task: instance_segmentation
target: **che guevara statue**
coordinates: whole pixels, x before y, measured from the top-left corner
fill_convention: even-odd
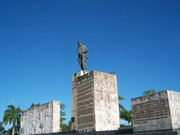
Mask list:
[[[81,41],[78,41],[77,45],[78,43],[77,53],[78,51],[78,61],[80,66],[83,71],[87,69],[86,60],[87,62],[88,57],[86,53],[88,52],[87,47],[84,45],[83,44]]]

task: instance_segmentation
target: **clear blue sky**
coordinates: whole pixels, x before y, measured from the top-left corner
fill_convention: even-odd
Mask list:
[[[28,108],[33,103],[45,103],[54,100],[58,100],[66,105],[67,120],[70,118],[71,110],[71,75],[81,70],[80,69],[77,62],[77,40],[83,41],[89,50],[88,71],[95,70],[106,72],[117,72],[119,95],[125,96],[125,100],[121,102],[126,108],[130,109],[131,103],[131,99],[142,95],[142,92],[147,89],[166,90],[171,90],[180,92],[180,0],[97,0],[33,0],[26,1],[15,0],[1,0],[0,3],[0,121],[2,121],[3,113],[8,104],[12,104],[14,99],[14,104],[24,110]]]

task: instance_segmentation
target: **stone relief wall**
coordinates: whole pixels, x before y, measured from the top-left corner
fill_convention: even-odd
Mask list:
[[[34,107],[23,112],[21,118],[21,123],[20,134],[23,135],[37,134],[48,133],[58,132],[60,131],[59,127],[60,123],[60,102],[58,101],[53,101],[36,107]]]
[[[133,128],[134,132],[150,131],[157,130],[165,130],[180,129],[180,122],[179,124],[180,118],[180,93],[175,92],[166,90],[167,91],[161,91],[161,92],[150,95],[145,96],[133,99],[132,100],[133,123]]]
[[[154,120],[159,119],[168,118],[168,117],[170,114],[168,103],[168,100],[166,99],[161,99],[157,101],[156,100],[154,101],[149,101],[141,104],[137,104],[133,106],[133,112],[134,118],[133,116],[134,124],[140,124],[147,123],[148,120]]]

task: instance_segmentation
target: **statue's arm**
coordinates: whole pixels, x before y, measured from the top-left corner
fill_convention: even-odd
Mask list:
[[[87,48],[84,44],[84,53],[88,52]]]

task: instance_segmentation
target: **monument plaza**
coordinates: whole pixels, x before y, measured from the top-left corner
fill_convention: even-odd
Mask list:
[[[117,80],[116,75],[93,70],[92,72],[87,71],[87,67],[86,63],[88,58],[87,53],[88,51],[86,46],[82,42],[78,41],[78,46],[77,50],[78,54],[78,61],[81,71],[77,72],[72,75],[72,85],[71,98],[69,96],[69,100],[71,99],[72,103],[72,123],[71,132],[61,132],[60,125],[60,101],[54,101],[38,106],[36,106],[23,112],[21,119],[21,127],[20,131],[21,135],[33,135],[37,134],[58,135],[95,135],[113,135],[117,134],[140,135],[180,135],[180,93],[172,91],[167,90],[156,93],[153,94],[135,98],[132,99],[133,126],[126,128],[120,127],[120,116],[118,100],[118,95]]]

